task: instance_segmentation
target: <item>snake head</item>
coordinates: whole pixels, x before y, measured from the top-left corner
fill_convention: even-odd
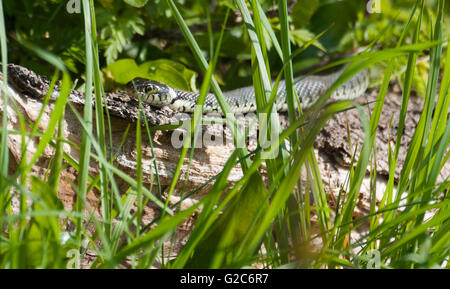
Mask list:
[[[128,88],[132,90],[140,96],[142,100],[152,105],[163,106],[171,104],[176,95],[175,91],[170,87],[167,84],[157,81],[140,78],[137,78],[128,84]]]

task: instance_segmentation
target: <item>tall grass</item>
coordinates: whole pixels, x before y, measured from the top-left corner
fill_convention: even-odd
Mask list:
[[[450,54],[447,47],[445,65],[439,92],[436,98],[443,44],[449,40],[443,35],[444,17],[444,0],[439,0],[432,41],[423,43],[418,42],[422,16],[426,11],[423,0],[416,1],[397,47],[380,51],[368,51],[331,65],[350,63],[347,69],[325,95],[309,111],[298,110],[298,97],[292,87],[294,81],[292,59],[313,42],[292,53],[286,1],[278,1],[280,16],[280,44],[258,1],[235,0],[251,40],[253,82],[259,112],[275,112],[259,126],[270,137],[274,131],[278,138],[268,139],[270,146],[266,150],[260,143],[257,150],[250,153],[240,146],[244,137],[237,128],[235,116],[229,114],[226,120],[237,148],[229,157],[221,172],[212,180],[213,184],[207,195],[189,209],[175,211],[175,207],[155,196],[144,183],[141,145],[145,136],[151,144],[151,131],[145,118],[139,118],[135,135],[123,135],[135,138],[137,155],[136,180],[119,170],[113,162],[115,155],[108,155],[107,143],[112,144],[111,127],[108,114],[101,105],[104,95],[101,80],[94,4],[92,0],[83,0],[83,13],[85,21],[86,81],[86,105],[82,115],[67,103],[71,80],[61,61],[57,57],[36,49],[37,55],[53,64],[57,70],[52,81],[52,87],[62,71],[60,96],[56,102],[46,131],[38,132],[36,123],[30,133],[42,139],[31,160],[27,160],[24,153],[17,172],[8,172],[7,138],[10,133],[20,133],[26,145],[25,120],[21,119],[23,130],[16,132],[6,130],[7,119],[4,112],[0,154],[0,201],[2,232],[0,239],[0,268],[62,268],[78,265],[72,257],[89,249],[98,253],[93,267],[116,268],[128,258],[133,268],[149,268],[157,259],[163,268],[242,268],[261,263],[266,268],[306,267],[310,268],[365,267],[377,255],[377,266],[399,268],[448,267],[450,237],[449,228],[450,221],[449,179],[438,182],[438,174],[449,158],[450,126],[448,120],[450,73]],[[392,65],[388,65],[374,108],[369,117],[358,104],[346,101],[325,105],[332,92],[359,71],[382,61],[388,62],[397,57],[406,57],[408,61],[394,151],[390,151],[388,184],[383,198],[377,207],[373,201],[370,214],[360,219],[353,218],[363,179],[369,171],[373,184],[377,177],[375,169],[370,164],[376,153],[374,142],[389,83]],[[364,144],[349,174],[345,197],[340,198],[335,209],[329,207],[313,148],[314,141],[326,122],[337,113],[354,106],[359,111],[365,134]],[[204,76],[197,108],[191,123],[192,138],[186,138],[168,193],[172,195],[181,175],[182,165],[191,161],[194,151],[188,153],[200,125],[201,107],[210,88],[214,93],[224,114],[231,111],[213,74],[218,61],[225,24],[217,43],[209,32],[212,59],[207,61],[173,0],[166,0]],[[403,164],[395,195],[395,173],[417,55],[430,48],[430,71],[424,108]],[[62,138],[62,121],[66,107],[71,107],[83,130],[79,163],[63,152],[62,143],[76,146]],[[77,170],[77,203],[72,212],[65,211],[57,196],[63,160]],[[201,210],[188,241],[174,259],[168,259],[163,243],[173,244],[176,228],[197,210]],[[278,82],[283,75],[287,84],[289,126],[282,131],[273,103]],[[55,154],[46,181],[32,176],[28,173],[47,145],[54,146]],[[266,44],[270,40],[284,66],[273,84]],[[162,214],[145,227],[142,222],[143,209],[150,202],[160,207]],[[6,38],[2,7],[0,3],[0,38],[4,76],[7,62]],[[93,189],[100,191],[99,207],[86,216],[86,194]],[[370,230],[355,244],[348,243],[348,237],[362,222],[370,222]],[[227,181],[231,171],[238,163],[242,166],[243,177],[232,185]],[[77,228],[73,237],[60,226],[71,219]],[[116,183],[117,177],[130,186],[122,196]],[[406,46],[404,35],[411,29],[415,29],[412,44]],[[310,241],[321,237],[322,247],[315,251],[310,246]],[[91,175],[89,168],[91,161],[99,164],[99,175]],[[317,216],[320,233],[313,234],[311,218]],[[19,212],[13,212],[12,198],[20,199]],[[301,179],[301,171],[306,169],[309,187]],[[88,232],[89,223],[93,223],[96,230],[92,237]],[[4,111],[9,99],[3,90]],[[101,214],[100,220],[92,212],[98,208]],[[432,210],[434,214],[428,220],[423,216]],[[260,172],[262,165],[267,169],[264,177]],[[159,175],[155,172],[160,195]],[[91,110],[95,95],[95,113]],[[305,123],[306,116],[315,120]],[[127,243],[119,245],[124,237]],[[133,204],[138,210],[132,212]]]

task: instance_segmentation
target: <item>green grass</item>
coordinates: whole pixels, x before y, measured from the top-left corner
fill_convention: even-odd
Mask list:
[[[128,258],[133,268],[149,268],[157,259],[163,268],[245,268],[257,263],[267,268],[365,268],[377,251],[382,266],[388,268],[413,268],[448,267],[450,252],[450,200],[448,194],[450,179],[438,182],[437,178],[443,166],[449,160],[450,124],[448,120],[450,73],[450,53],[447,47],[448,35],[444,35],[444,0],[439,0],[430,41],[419,41],[423,14],[429,12],[420,0],[416,1],[396,47],[376,51],[369,49],[357,55],[331,65],[350,61],[348,68],[324,96],[308,111],[296,111],[298,99],[292,87],[293,75],[292,59],[315,41],[321,34],[296,51],[291,51],[289,23],[286,1],[278,1],[280,16],[280,44],[258,1],[235,0],[245,23],[251,43],[251,64],[258,111],[272,112],[276,88],[281,77],[287,80],[289,127],[282,131],[276,115],[260,125],[270,138],[273,132],[279,138],[269,139],[269,149],[260,148],[250,153],[244,148],[236,149],[229,157],[221,172],[211,180],[212,185],[208,192],[196,205],[181,211],[179,204],[170,206],[168,201],[180,181],[182,165],[193,160],[192,138],[186,138],[165,201],[161,200],[162,192],[158,171],[153,177],[154,183],[149,186],[144,182],[141,145],[146,137],[153,148],[151,130],[145,117],[136,124],[136,135],[123,135],[136,141],[136,178],[131,177],[116,167],[113,154],[109,155],[112,136],[109,116],[100,104],[104,95],[101,79],[94,1],[83,0],[86,64],[85,81],[86,105],[82,115],[66,102],[72,82],[61,60],[47,52],[34,48],[38,56],[56,67],[52,86],[62,72],[61,92],[50,117],[48,128],[41,133],[33,123],[31,133],[25,133],[26,121],[21,119],[21,132],[7,131],[7,119],[3,113],[0,155],[0,221],[2,228],[0,239],[0,268],[65,268],[73,264],[67,253],[92,250],[99,254],[92,267],[116,268]],[[349,174],[336,208],[330,208],[312,145],[326,122],[337,113],[353,107],[359,111],[365,134],[363,147]],[[359,220],[353,218],[363,179],[369,171],[372,184],[377,177],[372,161],[376,156],[374,141],[395,60],[399,58],[407,59],[395,146],[389,153],[389,180],[383,199],[376,207],[373,201],[370,213]],[[398,164],[399,150],[417,57],[427,49],[430,53],[430,71],[423,109],[404,162],[395,192],[394,172]],[[360,106],[350,101],[344,101],[324,106],[333,90],[363,68],[369,68],[380,62],[388,63],[373,111],[368,116]],[[198,104],[202,105],[211,87],[224,113],[231,111],[214,76],[221,49],[224,25],[217,44],[209,32],[211,58],[208,62],[174,2],[166,0],[204,76]],[[24,153],[15,174],[8,171],[7,137],[14,133],[19,133],[24,141],[27,135],[40,136],[40,143],[29,161]],[[62,138],[62,121],[66,107],[72,108],[83,130],[79,163],[63,152],[63,144],[75,145]],[[72,212],[66,211],[57,197],[61,172],[68,164],[78,171],[77,184],[73,186],[78,198]],[[194,228],[186,244],[173,260],[166,258],[172,254],[176,227],[201,208]],[[30,171],[48,145],[54,146],[55,152],[45,180],[31,176]],[[84,214],[87,193],[94,189],[101,193],[98,206],[102,218]],[[274,47],[283,64],[276,82],[272,85],[267,43]],[[3,69],[5,74],[7,61],[6,37],[2,6],[0,2],[0,38]],[[142,221],[143,210],[150,202],[161,208],[161,215],[144,227]],[[356,244],[348,243],[348,237],[362,222],[369,222],[370,230]],[[227,119],[235,144],[242,143],[244,136],[235,128],[236,119],[232,116]],[[227,180],[230,172],[239,162],[244,176],[232,185]],[[201,112],[197,110],[193,115],[191,126],[192,137],[198,133],[198,120]],[[76,229],[74,235],[68,235],[63,226],[69,220],[73,221]],[[313,252],[309,242],[317,237],[321,239],[323,247]],[[12,212],[12,196],[20,199],[19,213]],[[99,164],[98,176],[88,171],[91,160]],[[130,186],[124,193],[118,189],[117,178]],[[312,215],[317,215],[319,233],[313,233]],[[439,92],[437,88],[441,63],[445,63]],[[414,35],[411,43],[406,43],[405,36],[412,28]],[[88,234],[89,222],[96,227],[94,237]],[[307,171],[308,186],[301,179],[302,169]],[[267,184],[259,171],[264,164]],[[428,220],[423,216],[432,210],[434,214]],[[184,191],[180,193],[185,198],[194,192]],[[164,242],[172,244],[168,253],[164,246]],[[3,92],[4,108],[9,101]],[[285,149],[287,140],[292,144],[290,150]],[[95,112],[90,104],[95,96]],[[315,121],[304,122],[309,116]],[[275,153],[274,159],[265,157]],[[375,187],[370,194],[375,197]]]

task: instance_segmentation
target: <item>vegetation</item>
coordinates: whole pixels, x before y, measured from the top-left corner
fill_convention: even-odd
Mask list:
[[[385,268],[448,268],[450,253],[450,178],[438,182],[438,174],[449,158],[450,125],[448,121],[450,73],[450,55],[448,48],[449,7],[444,0],[424,1],[379,0],[381,13],[368,13],[364,1],[296,0],[292,5],[286,1],[211,1],[81,0],[80,13],[68,13],[66,0],[5,0],[0,3],[0,35],[3,71],[5,76],[7,62],[20,64],[61,83],[61,90],[46,131],[39,132],[37,124],[31,124],[31,134],[42,138],[31,159],[26,158],[25,149],[16,171],[9,171],[8,134],[20,134],[24,139],[26,122],[21,118],[23,131],[8,131],[6,114],[2,114],[0,158],[0,268],[65,268],[73,265],[70,254],[92,250],[99,254],[92,267],[118,268],[127,258],[135,268],[149,268],[157,259],[163,268],[243,268],[258,264],[266,268],[353,268],[366,267],[377,253],[378,265]],[[149,125],[137,125],[136,143],[137,158],[136,179],[132,178],[117,168],[107,146],[109,127],[102,108],[92,109],[91,102],[101,103],[104,91],[119,87],[138,76],[163,81],[175,87],[194,90],[201,86],[199,104],[203,103],[207,91],[211,88],[225,112],[230,111],[221,91],[252,84],[255,88],[259,111],[269,111],[273,98],[271,78],[292,81],[294,73],[330,62],[345,53],[357,51],[353,48],[361,48],[361,53],[346,59],[351,63],[346,71],[314,107],[297,117],[295,92],[287,86],[290,126],[283,131],[275,121],[264,124],[281,137],[272,141],[270,148],[279,152],[274,159],[263,158],[269,151],[260,148],[253,152],[238,147],[213,182],[210,192],[195,205],[185,210],[170,206],[144,185],[140,143],[151,135]],[[357,72],[369,66],[374,72],[374,85],[380,85],[377,102],[370,117],[358,106],[365,131],[364,146],[350,171],[337,208],[329,207],[312,146],[317,135],[327,120],[337,113],[356,105],[348,100],[324,106],[331,92]],[[372,160],[376,158],[374,138],[391,76],[395,76],[402,86],[402,108],[399,114],[396,141],[389,158],[390,173],[385,194],[378,206],[373,205],[370,214],[357,220],[353,217],[362,181],[368,170],[373,182],[377,176]],[[73,79],[79,79],[77,88],[86,92],[86,105],[79,121],[83,129],[79,162],[72,159],[63,152],[62,120]],[[394,179],[407,106],[412,87],[426,100],[398,179]],[[77,170],[77,202],[72,211],[66,211],[57,197],[61,172],[68,164]],[[172,240],[177,226],[201,208],[200,213],[187,243],[173,260],[169,260],[163,243]],[[55,147],[55,154],[45,180],[32,176],[31,169],[48,145]],[[101,219],[84,215],[87,193],[95,188],[100,194]],[[141,220],[143,207],[150,201],[161,208],[161,215],[149,226],[143,226]],[[181,173],[181,165],[191,154],[188,137],[186,148],[180,149],[180,160],[167,194],[172,196]],[[370,222],[370,229],[357,244],[348,243],[348,236],[363,222]],[[238,162],[242,166],[243,177],[233,185],[227,181],[230,171]],[[129,189],[121,196],[114,178],[119,178],[129,184]],[[301,167],[308,171],[310,187],[304,188],[300,178]],[[88,171],[90,159],[99,163],[98,176]],[[310,240],[320,238],[323,246],[315,251],[310,248]],[[89,236],[85,217],[96,226],[95,236]],[[312,233],[311,215],[317,216],[319,233]],[[73,235],[63,230],[68,220],[76,224]],[[13,212],[13,196],[19,199],[19,212]],[[264,183],[260,171],[265,166],[268,184]],[[7,94],[3,93],[3,113],[8,102]],[[237,144],[243,136],[236,131],[233,136]],[[192,126],[197,125],[198,113],[193,116]],[[293,144],[289,152],[285,147],[286,140]],[[307,117],[314,117],[317,121],[304,123]],[[426,212],[433,212],[432,217],[424,218]],[[139,210],[130,211],[133,203]],[[228,125],[237,121],[230,117]],[[94,134],[92,118],[97,126]]]

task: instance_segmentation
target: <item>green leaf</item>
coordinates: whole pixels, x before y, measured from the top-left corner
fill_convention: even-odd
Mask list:
[[[165,59],[157,59],[159,60],[144,62],[139,68],[140,73],[140,77],[147,78],[163,82],[173,87],[184,90],[195,90],[195,79],[196,73],[193,71],[188,69],[183,65],[177,62],[171,60]]]
[[[317,9],[319,5],[319,1],[317,0],[298,0],[296,4],[293,7],[291,16],[294,24],[297,27],[305,27],[314,13]]]
[[[311,17],[308,22],[308,27],[312,32],[316,34],[328,29],[327,33],[321,38],[321,43],[329,49],[336,49],[340,43],[345,34],[350,31],[350,23],[354,23],[357,18],[357,8],[361,5],[361,1],[320,1],[324,3],[319,8]]]
[[[105,55],[107,64],[109,64],[118,59],[119,55],[123,52],[125,48],[133,42],[134,34],[143,35],[145,30],[145,22],[141,15],[140,11],[129,7],[119,14],[112,16],[110,9],[99,9],[96,13],[100,29],[99,37],[106,45]]]
[[[297,29],[289,32],[290,40],[296,44],[300,47],[314,39],[316,35],[310,31],[306,29]],[[314,46],[325,52],[326,48],[317,40],[316,40],[311,44]]]
[[[137,8],[140,8],[146,5],[148,1],[149,0],[124,0],[125,4],[126,2],[127,4]]]
[[[267,197],[267,191],[259,173],[253,173],[247,180],[245,184],[236,195],[236,197],[225,211],[217,218],[209,231],[196,247],[202,250],[196,250],[186,264],[184,268],[218,268],[231,267],[240,268],[240,264],[243,260],[239,253],[242,248],[245,248],[251,252],[258,246],[249,247],[256,237],[258,240],[260,235],[255,234],[259,228],[260,220],[268,206]],[[232,259],[234,263],[230,262]]]
[[[108,69],[113,76],[115,81],[122,84],[125,84],[138,77],[159,81],[179,89],[188,91],[196,89],[195,85],[196,73],[177,62],[166,59],[160,59],[153,61],[149,61],[139,65],[132,59],[122,59],[108,65]]]
[[[419,61],[416,65],[416,72],[414,75],[413,81],[413,85],[420,97],[424,98],[426,94],[427,84],[428,75],[429,69],[429,65],[423,61]]]
[[[135,61],[132,59],[122,59],[112,63],[108,66],[108,70],[111,72],[114,77],[115,81],[122,84],[126,84],[127,83],[138,76],[138,72],[139,68]]]

